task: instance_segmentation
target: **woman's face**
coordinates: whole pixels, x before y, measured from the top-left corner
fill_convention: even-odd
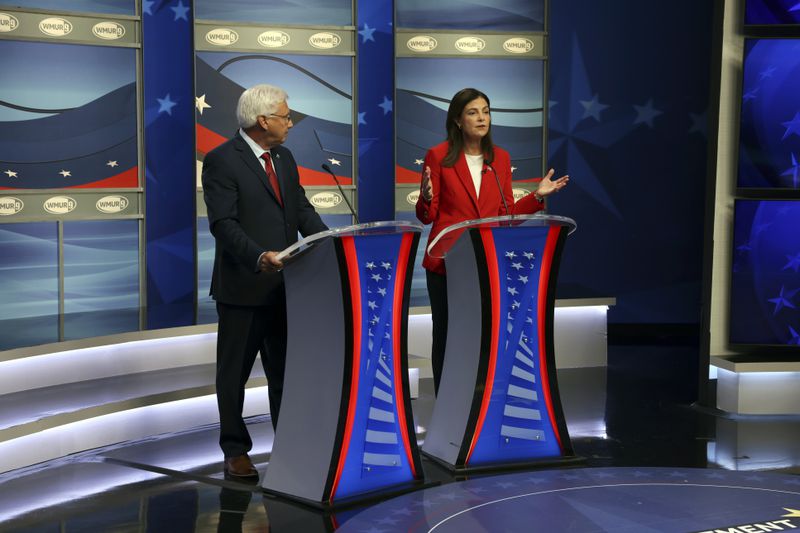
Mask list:
[[[478,97],[467,104],[462,112],[458,122],[465,140],[480,140],[488,133],[491,120],[489,106],[486,100],[482,97]]]

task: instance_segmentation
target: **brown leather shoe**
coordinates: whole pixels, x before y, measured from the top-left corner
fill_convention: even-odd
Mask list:
[[[247,454],[243,454],[235,457],[225,458],[224,465],[224,469],[225,475],[240,478],[258,478],[258,473],[251,460]]]

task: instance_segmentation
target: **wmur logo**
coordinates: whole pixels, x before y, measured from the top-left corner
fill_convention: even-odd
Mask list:
[[[438,42],[434,37],[425,35],[419,35],[408,39],[406,45],[410,50],[423,53],[433,51],[438,46]]]
[[[10,14],[0,12],[0,33],[5,33],[15,31],[19,25],[19,22],[17,18]]]
[[[486,47],[486,42],[481,38],[473,36],[467,36],[458,39],[455,43],[455,48],[460,51],[466,53],[476,53],[481,51]]]
[[[96,203],[96,207],[98,211],[109,214],[122,212],[128,207],[130,203],[129,199],[123,196],[113,195],[100,198]]]
[[[229,46],[234,44],[239,40],[239,36],[237,32],[231,29],[225,28],[217,28],[207,32],[205,36],[205,40],[212,45],[221,46]]]
[[[72,32],[73,28],[73,24],[69,21],[65,19],[56,17],[50,17],[39,22],[39,30],[46,35],[57,37],[65,36]]]
[[[342,40],[340,35],[328,32],[319,32],[310,36],[308,40],[309,44],[314,47],[320,49],[332,49],[338,47]]]
[[[287,33],[277,30],[270,30],[262,33],[258,36],[257,41],[261,46],[269,48],[279,48],[288,45],[290,41],[290,37]]]
[[[512,191],[515,202],[518,201],[529,194],[530,194],[530,191],[526,189],[518,188],[513,188]]]
[[[343,201],[343,197],[339,194],[334,192],[319,192],[310,197],[310,203],[316,207],[323,209],[327,209],[332,208],[338,205]]]
[[[65,214],[74,210],[77,206],[77,202],[73,198],[64,196],[56,196],[50,198],[44,202],[43,206],[46,211],[53,214]]]
[[[106,40],[117,40],[123,37],[126,32],[125,27],[116,22],[110,21],[104,21],[94,25],[91,32],[98,38]]]
[[[407,203],[408,203],[412,205],[416,205],[420,194],[420,190],[414,190],[407,195],[406,198]]]
[[[24,208],[24,204],[22,200],[18,198],[14,197],[0,197],[0,216],[4,216],[13,215],[20,213]]]
[[[503,44],[503,49],[511,53],[522,54],[531,52],[534,48],[534,43],[530,39],[519,37],[507,39]]]

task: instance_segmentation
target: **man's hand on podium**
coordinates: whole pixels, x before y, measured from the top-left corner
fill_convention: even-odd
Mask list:
[[[278,272],[284,267],[283,263],[277,259],[278,251],[267,251],[262,253],[259,259],[258,264],[260,271],[269,273]]]

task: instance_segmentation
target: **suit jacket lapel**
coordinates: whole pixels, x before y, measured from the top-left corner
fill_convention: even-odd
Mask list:
[[[246,165],[253,173],[255,177],[264,189],[268,191],[277,204],[277,198],[268,181],[264,167],[264,162],[258,159],[250,148],[237,131],[236,138],[236,147],[239,152],[242,159]],[[279,183],[282,187],[281,177],[281,172],[277,172]],[[278,165],[277,162],[273,162],[277,170]]]
[[[462,150],[454,166],[454,168],[459,178],[474,206],[477,214],[480,213],[478,202],[478,198],[476,194],[475,188],[469,168],[467,164],[465,155]]]

